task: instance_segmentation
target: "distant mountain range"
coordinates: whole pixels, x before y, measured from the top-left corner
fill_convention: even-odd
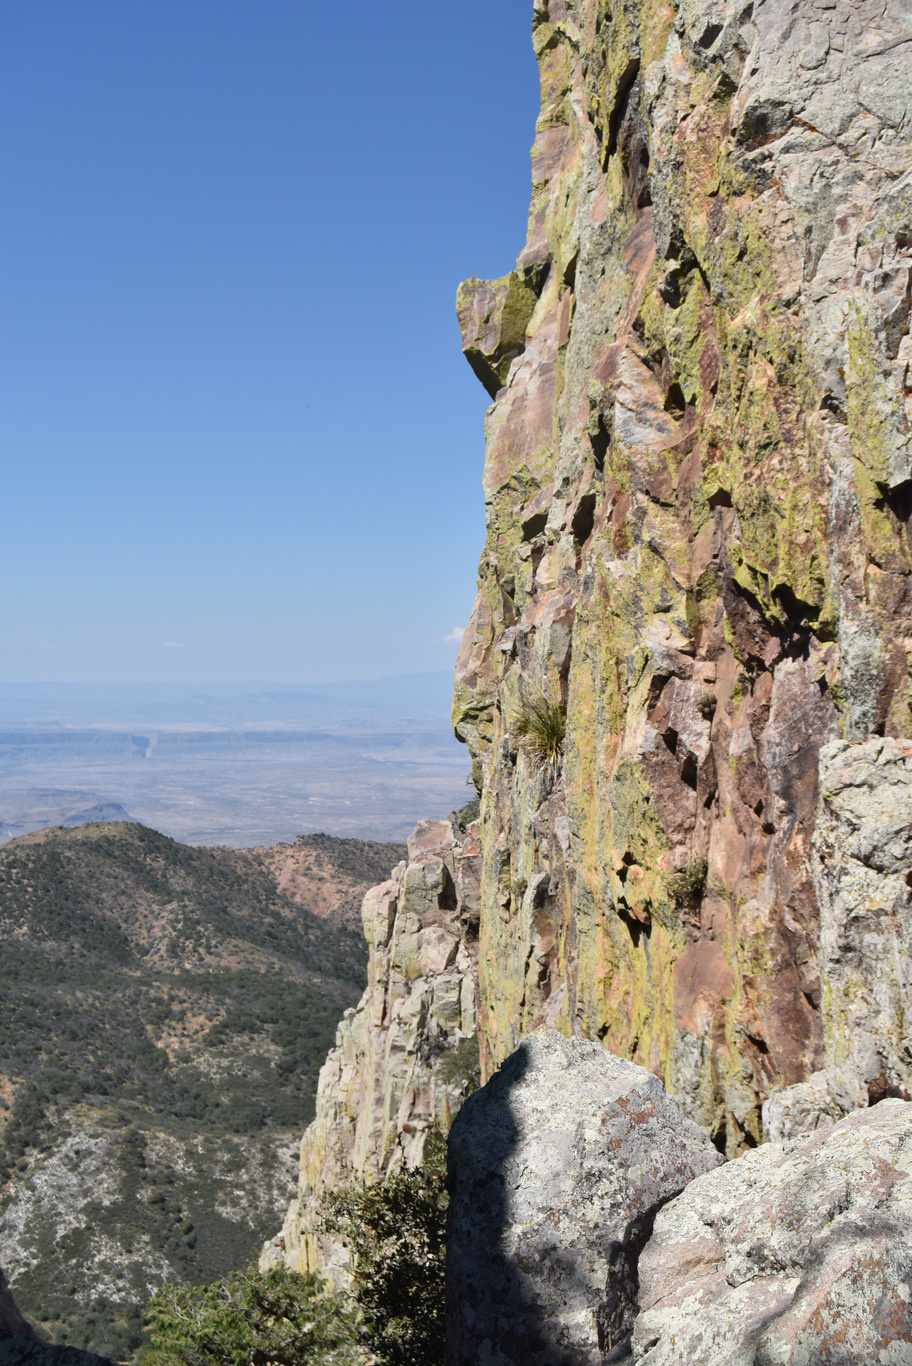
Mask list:
[[[310,724],[338,717],[348,725],[358,718],[413,723],[435,718],[448,724],[453,684],[451,671],[375,679],[299,685],[264,682],[194,685],[144,683],[124,684],[0,683],[0,730],[10,725],[53,725],[142,730],[177,725],[235,727],[273,721]]]
[[[131,822],[133,819],[121,803],[108,800],[96,793],[53,789],[32,789],[24,792],[22,808],[0,820],[0,842],[52,826],[71,828],[98,822]]]

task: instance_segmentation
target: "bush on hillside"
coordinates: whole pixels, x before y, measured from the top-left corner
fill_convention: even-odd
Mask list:
[[[263,1274],[255,1268],[234,1272],[215,1283],[193,1287],[163,1286],[153,1297],[147,1314],[152,1331],[150,1348],[143,1355],[143,1366],[306,1366],[345,1366],[357,1359],[352,1314],[314,1275],[303,1276],[278,1266]]]
[[[362,1178],[330,1193],[326,1198],[324,1228],[344,1241],[349,1249],[355,1299],[360,1313],[362,1340],[382,1366],[439,1366],[443,1361],[445,1337],[445,1245],[447,1196],[445,1186],[445,1137],[433,1129],[426,1144],[424,1165],[414,1170],[400,1168],[380,1182]]]

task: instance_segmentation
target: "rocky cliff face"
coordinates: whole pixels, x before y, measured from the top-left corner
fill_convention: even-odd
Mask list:
[[[282,1236],[289,1261],[342,1269],[341,1255],[315,1234],[320,1186],[418,1154],[421,1130],[447,1107],[434,1058],[477,1031],[484,1079],[540,1024],[588,1038],[658,1074],[691,1119],[730,1157],[770,1136],[797,1136],[882,1097],[912,1095],[909,982],[910,876],[912,396],[912,10],[898,0],[534,0],[534,39],[542,81],[528,240],[509,276],[463,284],[456,302],[466,357],[494,400],[487,414],[486,536],[476,602],[457,665],[453,722],[471,752],[481,808],[476,834],[444,830],[365,905],[373,961],[366,999],[345,1023],[321,1080],[317,1119],[304,1141],[301,1191]],[[566,718],[561,754],[529,741],[534,710]]]
[[[370,950],[368,985],[358,1007],[347,1011],[318,1082],[317,1113],[302,1142],[299,1189],[280,1234],[265,1246],[261,1263],[265,1267],[283,1261],[298,1271],[320,1270],[341,1287],[347,1283],[348,1252],[320,1228],[321,1194],[357,1175],[381,1176],[404,1162],[411,1167],[421,1163],[427,1133],[436,1125],[444,1131],[478,1075],[477,1012],[475,979],[480,851],[475,825],[464,826],[456,820],[420,823],[408,841],[408,860],[399,864],[388,881],[369,891],[363,903],[363,923]]]
[[[802,1082],[826,1062],[818,948],[828,852],[812,857],[822,746],[910,735],[910,564],[907,523],[912,507],[910,272],[912,265],[912,12],[898,0],[535,0],[534,41],[543,76],[528,240],[511,277],[463,285],[458,306],[467,357],[496,399],[487,416],[486,527],[477,601],[457,667],[455,726],[470,747],[481,800],[479,1027],[486,1076],[538,1022],[588,1036],[659,1073],[693,1118],[730,1154],[762,1138],[761,1102],[773,1091]],[[561,770],[540,763],[517,738],[522,711],[539,696],[566,704],[567,730]]]

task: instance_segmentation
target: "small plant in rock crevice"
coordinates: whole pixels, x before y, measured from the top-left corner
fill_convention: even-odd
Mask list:
[[[697,708],[701,716],[707,720],[711,720],[717,708],[717,698],[715,693],[710,691],[702,692],[698,701]]]
[[[542,691],[537,690],[521,698],[518,710],[512,721],[512,729],[521,746],[531,758],[537,768],[556,771],[563,755],[566,732],[566,710],[562,702],[549,697]]]
[[[667,890],[678,905],[695,902],[702,895],[705,888],[708,869],[707,858],[700,857],[690,862],[682,871],[668,879]]]
[[[480,1074],[479,1043],[477,1035],[472,1035],[463,1039],[441,1056],[437,1066],[437,1073],[447,1086],[465,1096],[473,1094],[481,1085]]]

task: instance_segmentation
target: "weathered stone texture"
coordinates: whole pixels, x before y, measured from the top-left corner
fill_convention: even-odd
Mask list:
[[[421,1162],[426,1136],[434,1123],[446,1130],[471,1081],[439,1066],[441,1059],[462,1041],[474,1039],[476,1018],[474,948],[477,927],[478,841],[474,826],[464,829],[446,821],[419,823],[408,842],[408,861],[399,865],[389,881],[369,891],[363,903],[363,921],[370,952],[367,988],[357,1008],[347,1011],[338,1031],[336,1045],[320,1073],[315,1117],[302,1141],[299,1192],[290,1207],[281,1233],[263,1248],[263,1267],[282,1261],[301,1271],[318,1270],[342,1287],[348,1282],[348,1252],[320,1229],[321,1194],[357,1175],[380,1176],[402,1163],[412,1167]]]
[[[789,1138],[889,1095],[912,1098],[912,1038],[910,986],[912,979],[912,742],[877,737],[858,744],[835,742],[821,750],[821,804],[814,836],[814,873],[821,910],[820,955],[825,1066],[805,1082],[772,1095],[763,1108],[767,1130],[773,1139]]]
[[[546,1027],[529,1035],[481,1091],[469,1098],[454,1121],[449,1140],[450,1198],[447,1268],[447,1366],[597,1366],[621,1352],[629,1340],[636,1308],[636,1261],[658,1208],[696,1176],[713,1169],[722,1158],[649,1071],[610,1055],[596,1043],[565,1037]]]
[[[451,1097],[433,1070],[435,1052],[477,1031],[486,1078],[542,1023],[590,1040],[660,1076],[688,1116],[730,1156],[762,1140],[813,1130],[886,1093],[910,1093],[907,1021],[912,615],[912,7],[894,0],[534,0],[534,44],[542,75],[527,242],[509,276],[465,284],[457,302],[466,355],[490,394],[484,486],[487,532],[474,608],[457,663],[453,724],[468,745],[481,802],[477,831],[440,833],[365,904],[372,954],[369,992],[344,1026],[321,1079],[317,1119],[304,1141],[301,1192],[285,1226],[285,1257],[295,1265],[341,1268],[340,1253],[315,1235],[320,1188],[419,1154],[428,1122],[452,1112]],[[544,766],[517,733],[525,699],[540,694],[566,705],[562,763]]]
[[[543,78],[528,239],[513,276],[537,297],[520,350],[515,337],[493,382],[484,483],[487,525],[476,604],[457,667],[454,721],[471,750],[481,801],[480,1035],[486,1076],[542,1021],[591,1038],[661,1074],[689,1114],[731,1154],[761,1139],[761,1101],[823,1068],[818,893],[811,870],[821,746],[912,734],[909,703],[912,345],[909,334],[912,257],[912,11],[903,0],[679,0],[535,0],[534,40]],[[516,742],[515,720],[532,689],[566,702],[567,734],[562,772],[554,779]],[[495,353],[502,282],[474,282],[459,303],[467,347]]]
[[[889,1099],[807,1139],[763,1146],[697,1180],[658,1214],[652,1237],[639,1261],[640,1312],[634,1334],[634,1359],[648,1366],[680,1366],[684,1362],[729,1366],[807,1366],[811,1363],[880,1363],[891,1366],[912,1362],[912,1104]]]
[[[526,329],[536,304],[536,295],[519,272],[514,272],[499,281],[485,281],[474,278],[461,284],[457,300],[457,314],[463,337],[463,350],[469,363],[492,397],[496,396],[506,381],[512,362],[524,351]]]

